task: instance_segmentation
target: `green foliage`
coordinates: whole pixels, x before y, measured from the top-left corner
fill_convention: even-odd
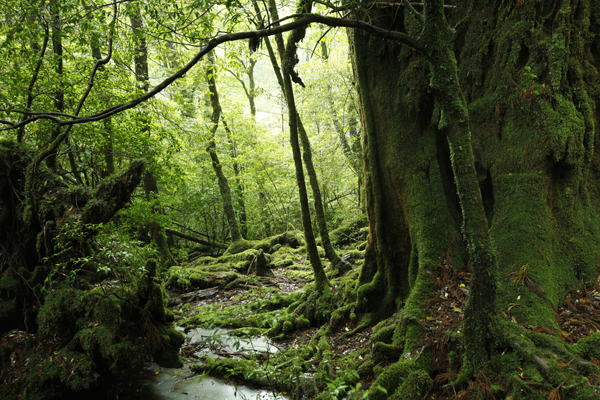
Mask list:
[[[110,224],[103,227],[96,238],[96,242],[98,249],[95,255],[98,270],[105,273],[111,272],[114,277],[126,279],[139,279],[146,270],[145,266],[149,260],[154,259],[158,256],[158,251],[153,243],[147,244],[135,238],[131,233],[135,228],[124,224],[120,225],[114,224]]]

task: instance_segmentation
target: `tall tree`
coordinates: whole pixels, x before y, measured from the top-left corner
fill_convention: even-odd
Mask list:
[[[302,151],[302,155],[313,194],[315,212],[321,240],[326,255],[334,269],[342,265],[342,261],[333,247],[329,236],[321,192],[318,180],[312,159],[312,153],[309,139],[295,104],[293,86],[286,83],[286,73],[290,80],[304,86],[300,78],[293,69],[298,61],[297,54],[297,43],[304,38],[306,27],[292,31],[288,39],[287,45],[283,46],[283,39],[280,34],[275,36],[282,62],[281,72],[269,42],[268,46],[270,59],[285,97],[289,113],[294,110],[293,121],[289,121],[291,142],[294,155],[295,151],[294,136],[298,135]],[[306,209],[302,208],[302,218],[308,220],[303,225],[308,247],[312,247],[309,240],[314,240],[314,236],[311,223],[310,231],[307,235],[306,230],[310,227],[306,224],[310,219],[310,211],[308,207]],[[302,162],[296,164],[301,205],[303,202],[301,186],[305,186]],[[274,1],[269,0],[269,8],[271,17],[275,22],[279,19],[277,7]],[[312,1],[299,2],[299,11],[310,12],[312,7]],[[319,253],[315,253],[312,257],[316,257]]]
[[[142,12],[138,5],[134,5],[130,11],[129,15],[133,37],[135,43],[134,52],[135,75],[137,90],[140,93],[147,93],[149,89],[148,49],[146,35],[144,31],[144,24]],[[158,222],[150,222],[149,228],[151,240],[155,242],[161,253],[162,258],[164,263],[175,263],[169,250],[164,229]],[[157,179],[151,170],[147,169],[144,174],[143,179],[143,185],[147,201],[156,201],[159,191]],[[139,122],[141,126],[141,134],[151,135],[148,117],[145,113],[141,113],[141,118]],[[152,213],[160,213],[160,206],[152,206]]]
[[[208,86],[208,94],[210,103],[212,110],[211,119],[210,134],[206,151],[210,154],[213,169],[217,177],[223,203],[224,210],[233,243],[230,252],[237,252],[238,243],[243,243],[243,237],[239,227],[233,205],[231,189],[227,178],[224,173],[216,151],[216,134],[221,118],[222,109],[218,95],[215,77],[216,72],[214,68],[215,58],[214,53],[212,52],[207,55],[206,79]],[[245,250],[245,245],[239,248]]]
[[[414,357],[414,346],[421,341],[426,295],[433,287],[428,273],[444,262],[458,266],[468,261],[473,275],[463,328],[465,355],[460,380],[467,379],[493,360],[499,360],[507,345],[545,373],[544,362],[550,355],[552,344],[532,356],[533,341],[520,342],[514,338],[526,335],[520,326],[499,318],[498,307],[506,311],[510,303],[528,304],[511,313],[517,322],[559,330],[552,308],[565,298],[566,287],[597,278],[593,258],[599,248],[597,186],[594,166],[599,160],[592,147],[599,134],[594,115],[598,98],[598,67],[594,63],[600,42],[583,32],[600,30],[599,3],[587,1],[536,3],[493,3],[472,1],[451,13],[452,28],[444,15],[451,10],[440,0],[426,0],[420,13],[405,1],[391,19],[388,6],[370,11],[369,17],[379,27],[405,34],[401,39],[413,48],[357,31],[350,32],[364,134],[367,203],[370,231],[365,262],[360,277],[359,302],[365,312],[388,315],[397,309],[397,300],[404,303],[402,323],[398,325],[393,343],[405,350],[397,364],[379,376],[372,390],[373,397],[382,399],[409,384],[408,370],[434,371],[428,356]],[[527,285],[509,278],[517,269],[531,279]],[[375,388],[381,383],[388,395]],[[553,387],[562,383],[551,377]]]
[[[238,161],[238,154],[237,143],[228,125],[224,116],[220,117],[227,135],[227,139],[229,143],[230,156],[231,156],[233,163],[233,168],[235,179],[235,197],[239,210],[239,217],[240,231],[243,239],[248,239],[248,226],[244,188],[241,179],[241,175],[243,167],[241,167]]]
[[[431,389],[436,368],[432,356],[432,346],[422,345],[427,302],[437,267],[469,265],[474,276],[458,348],[466,348],[458,384],[487,368],[501,370],[511,382],[507,397],[519,398],[531,388],[524,380],[525,373],[538,377],[536,384],[561,390],[571,398],[592,398],[598,395],[583,377],[567,387],[563,378],[589,372],[598,373],[598,367],[582,359],[595,360],[599,334],[594,334],[579,347],[562,344],[554,307],[563,300],[567,290],[598,278],[596,254],[600,251],[599,155],[594,150],[600,136],[597,121],[600,82],[597,59],[600,52],[600,4],[594,0],[471,2],[449,7],[441,0],[425,0],[422,5],[408,2],[349,5],[353,18],[339,19],[314,15],[301,15],[287,26],[216,36],[185,67],[140,98],[75,120],[48,115],[34,117],[57,120],[65,126],[97,120],[140,104],[184,74],[210,50],[226,41],[272,35],[316,22],[364,29],[349,32],[359,97],[363,139],[366,191],[370,233],[355,306],[366,324],[388,316],[403,308],[395,324],[376,337],[375,349],[402,349],[402,355],[387,369],[379,374],[371,389],[370,398],[413,398]],[[281,79],[290,88],[294,61],[286,55]],[[290,110],[290,131],[297,133],[297,112]],[[302,170],[296,134],[294,156],[297,172]],[[566,357],[573,362],[560,369],[557,358]],[[510,355],[511,369],[505,369],[504,355]],[[534,329],[556,332],[554,336],[541,334]]]
[[[305,37],[306,26],[292,30],[288,38],[287,46],[283,46],[283,39],[281,35],[275,35],[275,39],[279,49],[282,66],[281,71],[273,52],[269,47],[270,58],[286,100],[288,111],[288,121],[290,133],[290,141],[296,172],[296,181],[298,188],[301,210],[302,223],[308,251],[308,256],[315,274],[315,281],[319,292],[329,284],[320,259],[312,226],[302,160],[301,148],[299,137],[304,130],[296,107],[292,83],[292,79],[296,82],[302,82],[294,70],[297,60],[297,43]],[[271,17],[275,22],[279,19],[277,7],[274,1],[269,1],[269,10]],[[298,11],[310,11],[312,3],[302,1],[298,2]]]

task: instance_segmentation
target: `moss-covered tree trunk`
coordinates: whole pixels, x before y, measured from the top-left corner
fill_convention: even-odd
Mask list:
[[[598,276],[596,255],[600,252],[600,227],[598,194],[598,156],[593,147],[599,139],[597,104],[600,94],[599,62],[600,58],[600,40],[594,33],[600,32],[600,4],[596,1],[564,1],[559,3],[545,2],[543,8],[533,2],[513,7],[494,8],[487,4],[478,4],[466,17],[468,21],[460,26],[456,51],[459,61],[459,76],[469,107],[475,161],[490,222],[490,232],[499,257],[500,305],[505,307],[519,296],[527,306],[513,312],[516,320],[557,329],[556,318],[551,307],[561,303],[568,288],[576,288],[583,282],[594,282]],[[545,293],[523,285],[512,285],[506,274],[524,267]],[[491,12],[495,18],[485,21],[481,16]]]
[[[315,212],[322,245],[325,251],[326,256],[332,264],[332,268],[338,268],[342,266],[342,261],[332,245],[329,235],[321,191],[312,159],[312,152],[309,138],[298,114],[297,117],[298,131],[302,148],[302,152],[304,163],[308,176],[314,199]]]
[[[309,179],[314,199],[315,212],[321,240],[326,256],[332,264],[334,268],[341,266],[342,262],[339,256],[333,247],[329,235],[319,183],[312,160],[312,152],[309,138],[294,103],[291,107],[296,111],[294,125],[298,135],[301,146],[301,152]],[[288,112],[290,109],[289,101],[294,99],[293,87],[290,83],[289,89],[285,81],[285,68],[289,68],[287,72],[290,76],[290,82],[293,81],[302,85],[301,81],[294,70],[297,59],[296,48],[297,50],[297,42],[303,39],[306,28],[304,27],[293,31],[288,40],[288,44],[284,47],[282,35],[276,35],[276,40],[282,61],[283,71],[279,68],[277,60],[268,40],[265,41],[271,62],[279,83],[288,103]],[[276,22],[279,18],[276,4],[271,0],[269,4],[271,16]],[[309,12],[312,6],[310,2],[306,2],[306,6],[301,1],[300,8],[304,12]],[[288,94],[288,90],[293,92]]]
[[[391,344],[404,350],[400,361],[381,375],[376,383],[399,395],[407,381],[408,369],[421,368],[434,372],[425,355],[418,357],[418,365],[409,366],[424,329],[417,321],[424,317],[426,293],[434,287],[428,272],[436,272],[438,264],[446,263],[458,268],[468,261],[473,275],[462,334],[466,351],[466,373],[478,370],[490,360],[498,359],[508,346],[536,365],[555,388],[561,383],[513,339],[520,327],[502,317],[507,311],[518,323],[559,330],[554,310],[569,289],[597,279],[596,255],[600,254],[600,207],[598,184],[600,160],[593,150],[598,138],[597,104],[600,94],[598,63],[600,56],[600,4],[590,1],[489,3],[473,1],[447,13],[455,32],[445,23],[442,0],[425,1],[421,16],[403,6],[393,13],[387,8],[372,11],[370,17],[383,27],[419,37],[422,53],[387,40],[374,38],[362,32],[349,32],[360,104],[370,234],[365,263],[361,272],[358,305],[369,316],[380,318],[405,307]],[[527,285],[510,277],[517,269],[530,278]],[[374,388],[371,393],[377,398],[386,398]]]
[[[294,68],[297,62],[297,54],[296,56],[297,43],[304,38],[306,27],[293,30],[290,34],[283,54],[281,74],[283,83],[283,90],[286,100],[288,111],[288,120],[290,132],[290,139],[295,167],[297,184],[300,198],[301,213],[304,232],[307,245],[308,256],[312,266],[315,275],[316,293],[323,292],[324,287],[328,286],[329,282],[322,265],[313,232],[304,173],[299,136],[302,129],[295,103],[292,81],[292,76],[297,82],[298,78],[295,74]],[[309,12],[312,3],[299,1],[299,10]]]
[[[148,48],[144,28],[144,23],[140,8],[136,6],[132,10],[130,16],[131,27],[133,32],[135,44],[135,54],[134,58],[135,70],[135,76],[137,84],[137,90],[141,93],[146,93],[149,88]],[[148,226],[151,240],[155,242],[161,254],[162,261],[166,264],[174,264],[175,262],[169,250],[164,229],[158,222],[151,222]],[[143,184],[144,190],[147,201],[154,201],[158,195],[159,191],[157,179],[150,169],[144,173]],[[148,116],[141,112],[141,133],[150,135]],[[160,206],[152,206],[152,213],[160,213]]]
[[[223,115],[220,117],[227,135],[227,139],[229,143],[230,156],[232,160],[235,179],[235,197],[239,211],[239,222],[240,232],[243,239],[248,239],[247,233],[248,229],[247,214],[246,209],[244,188],[241,179],[243,169],[238,162],[237,143],[233,136],[231,131]]]
[[[217,177],[225,214],[233,243],[228,252],[231,253],[236,253],[240,251],[246,250],[249,246],[238,246],[238,244],[244,243],[243,237],[238,224],[233,204],[231,189],[227,178],[224,173],[216,151],[216,141],[215,137],[221,117],[222,110],[217,90],[215,76],[214,65],[215,61],[213,52],[208,53],[208,65],[206,69],[206,79],[208,86],[208,93],[210,104],[212,108],[210,134],[206,150],[211,158],[213,169]]]
[[[430,67],[430,82],[429,87],[440,109],[440,119],[437,127],[441,133],[445,134],[448,142],[453,175],[457,189],[462,219],[462,233],[468,252],[472,276],[471,290],[465,310],[464,330],[465,344],[465,376],[472,372],[477,373],[490,358],[494,339],[493,334],[495,313],[496,281],[497,260],[492,248],[488,225],[478,181],[471,141],[470,122],[466,101],[458,80],[457,65],[453,46],[454,32],[446,20],[443,0],[430,0],[425,2],[423,29],[421,35],[425,55]]]

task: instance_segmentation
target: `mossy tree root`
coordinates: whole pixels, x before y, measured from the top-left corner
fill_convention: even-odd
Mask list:
[[[288,308],[288,315],[278,321],[274,327],[269,330],[268,335],[272,337],[283,336],[299,329],[303,329],[309,326],[321,326],[329,321],[336,307],[335,305],[341,301],[335,293],[327,286],[323,289],[318,289],[313,283],[304,294],[301,301],[293,303]]]

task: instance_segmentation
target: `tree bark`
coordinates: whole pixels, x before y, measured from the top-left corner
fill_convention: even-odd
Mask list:
[[[313,232],[303,168],[299,137],[299,119],[295,104],[292,82],[293,69],[296,63],[297,58],[296,53],[296,44],[304,38],[306,27],[294,30],[290,34],[283,58],[282,67],[282,75],[286,100],[288,109],[288,113],[290,134],[290,139],[296,172],[296,179],[299,193],[304,233],[307,244],[308,255],[315,275],[315,283],[317,287],[317,291],[320,292],[324,286],[328,286],[329,282],[322,266]],[[300,10],[310,11],[311,3],[302,1],[300,3]]]
[[[327,225],[320,188],[312,160],[312,153],[308,136],[294,104],[290,106],[289,101],[294,101],[294,93],[288,94],[288,90],[294,91],[292,86],[287,87],[285,83],[285,70],[281,71],[269,43],[268,47],[270,58],[272,65],[285,96],[288,103],[288,112],[292,106],[296,113],[295,118],[295,124],[302,146],[302,157],[309,176],[309,180],[313,194],[315,211],[321,239],[326,255],[334,268],[342,265],[341,259],[333,247],[330,240]],[[293,70],[294,67],[297,62],[296,43],[292,41],[295,31],[296,39],[294,40],[300,41],[304,36],[306,28],[296,30],[292,31],[284,53],[280,53],[284,70],[287,63],[291,64],[288,71],[290,78],[295,81],[299,79]],[[278,19],[277,9],[274,1],[270,0],[269,4],[271,15],[274,21]],[[309,12],[312,6],[310,2],[306,2],[305,12]],[[276,42],[278,43],[283,40],[280,35],[276,35]],[[284,46],[278,46],[281,50]],[[308,211],[310,220],[310,212],[307,208]],[[307,244],[309,239],[307,236]],[[314,234],[309,235],[314,237]]]
[[[166,233],[172,235],[177,236],[186,240],[201,244],[206,246],[219,248],[224,249],[228,248],[226,247],[228,246],[217,243],[210,242],[202,239],[196,238],[192,236],[167,228],[165,228]]]
[[[55,64],[55,72],[57,75],[57,83],[58,87],[54,93],[54,107],[56,112],[64,112],[64,89],[62,81],[63,79],[63,52],[61,34],[62,36],[59,8],[57,3],[53,3],[53,10],[51,30],[52,45]],[[57,163],[56,150],[45,159],[47,166],[55,171],[57,167]],[[51,141],[53,141],[60,135],[61,131],[60,126],[55,126],[52,132]]]
[[[28,87],[27,90],[27,99],[25,105],[25,110],[30,110],[33,103],[34,97],[33,93],[42,65],[43,65],[49,39],[50,38],[48,25],[44,25],[44,32],[45,30],[44,40],[41,48],[39,48],[39,44],[34,40],[31,46],[33,52],[37,54],[37,62]],[[23,125],[17,130],[17,142],[22,143],[25,133],[25,126]],[[22,118],[23,122],[27,117],[25,113]]]
[[[235,188],[236,200],[240,213],[239,219],[240,227],[240,231],[243,239],[248,239],[248,226],[246,208],[244,190],[241,180],[242,167],[239,166],[237,159],[237,147],[235,139],[233,137],[224,117],[222,116],[221,121],[222,119],[223,126],[227,134],[228,141],[230,146],[230,155],[233,161],[233,167],[235,179]]]
[[[210,156],[212,161],[212,167],[217,177],[221,194],[225,214],[233,242],[237,242],[243,239],[241,232],[238,225],[233,206],[231,190],[227,179],[223,172],[222,167],[216,152],[216,147],[215,136],[221,116],[222,109],[220,103],[216,86],[214,66],[214,52],[208,54],[208,65],[206,71],[206,76],[209,92],[210,102],[212,109],[209,143],[206,149]]]
[[[306,168],[314,199],[315,212],[320,235],[325,254],[331,263],[333,268],[338,268],[342,266],[342,261],[332,245],[329,235],[321,191],[312,159],[312,152],[308,136],[298,114],[297,118],[298,130],[302,147],[304,164]]]
[[[496,254],[493,250],[476,170],[471,140],[470,121],[466,101],[459,83],[456,59],[453,46],[454,32],[446,20],[443,0],[426,0],[424,8],[424,28],[421,34],[431,74],[430,88],[439,105],[441,114],[438,129],[446,135],[449,147],[451,164],[462,213],[462,232],[469,255],[472,275],[472,284],[466,307],[464,311],[465,362],[471,370],[465,373],[478,373],[488,361],[491,355],[495,339],[493,322],[496,317],[496,307],[495,300],[497,288],[496,280],[497,266]]]
[[[380,375],[372,387],[382,383],[389,395],[371,391],[373,398],[388,398],[408,377],[401,372],[424,331],[417,321],[424,318],[426,294],[434,289],[427,272],[436,271],[439,263],[458,267],[469,261],[473,281],[461,330],[465,351],[458,384],[470,378],[506,349],[501,346],[522,327],[503,319],[500,307],[522,325],[559,328],[553,310],[564,298],[567,288],[597,279],[594,257],[600,247],[597,231],[600,203],[596,194],[600,159],[593,149],[600,132],[595,119],[600,82],[596,58],[600,44],[581,32],[600,30],[600,20],[588,17],[600,9],[590,1],[570,2],[568,11],[554,4],[541,13],[532,2],[514,6],[472,1],[451,15],[457,33],[447,24],[442,0],[425,0],[421,16],[402,6],[392,22],[383,11],[373,10],[370,16],[392,31],[417,33],[420,52],[356,31],[349,32],[360,104],[370,234],[358,292],[358,307],[378,319],[395,311],[402,304],[402,321],[396,328],[393,344],[405,350],[397,365]],[[541,287],[530,287],[512,282],[509,274],[522,266]],[[419,367],[434,373],[424,354],[419,359]],[[534,354],[522,344],[513,344],[514,351]],[[552,377],[553,388],[561,383]],[[392,374],[397,384],[389,384]],[[521,307],[508,308],[517,302]]]
[[[137,89],[140,93],[148,93],[149,87],[148,48],[144,28],[143,17],[138,6],[134,7],[130,16],[131,27],[135,42],[134,57],[136,85]],[[163,262],[169,264],[175,262],[169,250],[163,227],[156,222],[151,222],[148,228],[152,241],[154,241],[159,249]],[[143,185],[146,198],[147,201],[154,201],[158,195],[159,192],[157,180],[152,171],[148,170],[144,173],[143,181]],[[150,135],[149,122],[146,114],[142,112],[141,121],[141,134],[145,134]],[[156,205],[152,207],[152,213],[160,213],[160,206]]]

